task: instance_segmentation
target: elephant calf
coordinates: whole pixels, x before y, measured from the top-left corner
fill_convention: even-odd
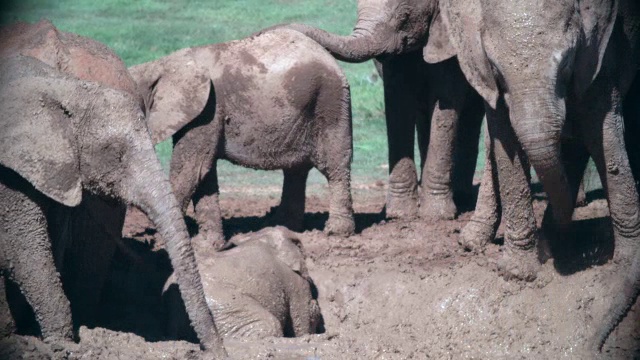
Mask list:
[[[205,251],[197,251],[197,259],[208,304],[215,317],[218,329],[224,337],[243,338],[263,338],[269,336],[299,336],[316,332],[323,321],[317,301],[312,295],[312,283],[306,268],[304,255],[299,243],[294,234],[284,228],[268,228],[254,234],[237,236],[230,241],[237,247],[211,255]],[[171,277],[167,284],[163,295],[169,316],[168,327],[172,337],[184,338],[190,331],[188,320],[175,283]]]
[[[324,231],[331,234],[350,235],[355,230],[350,189],[350,164],[352,156],[352,134],[350,92],[347,79],[333,57],[320,46],[300,33],[290,30],[276,30],[241,40],[180,50],[158,60],[131,67],[130,72],[139,85],[148,107],[148,123],[155,143],[173,136],[173,153],[170,175],[173,188],[184,210],[192,199],[203,239],[219,247],[224,243],[218,197],[216,159],[225,159],[250,168],[267,170],[284,169],[284,183],[281,203],[276,214],[277,219],[291,229],[301,230],[303,221],[306,179],[311,168],[315,167],[328,179],[331,193],[329,219]]]

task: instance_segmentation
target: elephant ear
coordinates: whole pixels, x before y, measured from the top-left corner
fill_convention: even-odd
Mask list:
[[[57,101],[48,97],[45,92],[34,86],[29,86],[28,81],[33,78],[22,80],[18,80],[0,85],[0,108],[2,112],[0,119],[0,164],[13,170],[32,184],[36,189],[55,201],[70,207],[77,206],[82,200],[82,189],[78,158],[68,111]],[[56,81],[40,81],[39,85],[61,85]]]
[[[576,67],[574,82],[576,93],[580,95],[585,92],[599,73],[603,58],[616,20],[619,4],[619,0],[579,0],[579,9],[582,22],[583,36],[583,42],[578,48],[575,61]]]
[[[145,105],[147,109],[147,122],[154,144],[161,142],[174,134],[198,116],[204,109],[210,99],[212,84],[205,67],[200,66],[194,56],[192,49],[184,49],[158,60],[134,66],[129,69],[132,76],[137,83],[145,99]]]
[[[424,61],[433,64],[441,62],[456,56],[456,52],[455,48],[451,42],[447,29],[443,21],[442,15],[438,12],[433,19],[429,29],[429,34],[427,43],[423,50]]]
[[[490,65],[484,50],[481,37],[482,8],[479,0],[441,0],[440,5],[440,13],[450,41],[454,48],[462,71],[469,82],[491,107],[495,108],[499,95],[498,88]]]

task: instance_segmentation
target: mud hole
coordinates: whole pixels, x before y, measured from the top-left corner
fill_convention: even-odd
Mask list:
[[[496,272],[496,263],[501,251],[500,238],[482,255],[472,255],[461,250],[457,243],[458,233],[472,213],[466,212],[456,220],[429,225],[419,221],[384,221],[381,214],[384,201],[384,188],[374,187],[366,190],[356,190],[354,196],[358,234],[347,239],[327,237],[320,231],[327,217],[327,196],[308,196],[305,223],[308,230],[301,237],[308,255],[308,267],[317,287],[326,330],[323,334],[294,338],[276,338],[250,342],[226,341],[232,359],[525,359],[592,358],[581,350],[586,338],[596,326],[613,294],[611,289],[618,284],[621,270],[611,262],[604,263],[611,250],[606,203],[597,199],[575,214],[581,230],[572,252],[564,252],[562,266],[547,258],[545,249],[541,249],[541,257],[545,262],[537,280],[532,283],[505,282]],[[195,359],[199,357],[198,346],[186,341],[170,341],[163,336],[163,311],[157,296],[168,274],[168,260],[143,214],[130,210],[125,229],[125,244],[114,260],[112,276],[103,301],[103,315],[95,328],[81,327],[80,343],[66,348],[47,345],[29,336],[15,336],[0,342],[2,358],[14,358],[21,354],[31,358],[132,359]],[[230,235],[261,229],[267,211],[278,202],[278,195],[260,196],[231,193],[222,195],[221,205],[225,215],[225,230]],[[621,359],[640,358],[640,307],[638,302],[607,343],[602,358]],[[536,200],[535,207],[538,218],[542,215],[545,200]]]

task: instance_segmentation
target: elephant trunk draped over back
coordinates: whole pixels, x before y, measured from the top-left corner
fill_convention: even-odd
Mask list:
[[[376,58],[384,82],[385,104],[389,149],[389,188],[386,203],[386,213],[388,217],[410,218],[418,215],[429,220],[450,219],[455,218],[458,210],[453,200],[454,190],[458,191],[462,202],[470,196],[477,155],[478,140],[483,113],[482,100],[469,86],[459,68],[454,52],[444,54],[437,50],[446,39],[439,26],[438,0],[358,0],[358,19],[351,35],[341,36],[302,24],[278,25],[299,31],[312,38],[332,53],[337,59],[349,62],[361,62]],[[414,162],[414,140],[416,125],[422,162],[420,207],[418,210],[417,174]],[[428,64],[423,60],[423,56],[437,55],[439,64]]]

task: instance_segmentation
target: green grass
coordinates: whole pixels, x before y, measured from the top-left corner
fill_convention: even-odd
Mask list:
[[[58,0],[22,0],[3,14],[2,22],[21,20],[34,22],[42,18],[48,18],[61,29],[93,38],[110,46],[129,66],[155,59],[181,48],[242,38],[265,27],[284,22],[302,22],[344,35],[350,32],[356,18],[356,0],[223,0],[192,1],[182,0]],[[377,77],[372,61],[362,64],[342,64],[351,85],[354,128],[354,158],[352,175],[354,184],[387,179],[387,146],[382,83]],[[220,181],[223,188],[228,184],[260,184],[279,185],[281,180],[280,172],[256,172],[222,162],[219,167]],[[172,150],[168,143],[163,143],[156,148],[163,164],[168,164]],[[310,184],[326,184],[325,180],[315,170],[310,177]]]

